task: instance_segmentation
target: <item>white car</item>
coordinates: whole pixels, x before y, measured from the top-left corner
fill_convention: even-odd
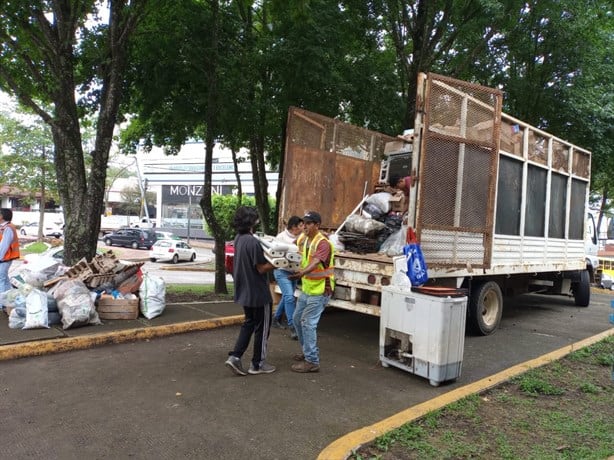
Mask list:
[[[152,247],[149,254],[149,257],[152,262],[161,261],[169,261],[173,263],[177,263],[181,260],[190,261],[194,261],[196,257],[196,250],[183,241],[177,240],[164,239],[162,240],[158,240]]]
[[[38,236],[39,226],[38,222],[28,223],[24,225],[19,229],[19,233],[23,236]],[[58,238],[61,237],[63,232],[61,227],[57,225],[53,224],[45,224],[43,231],[43,236],[48,237],[54,237]]]

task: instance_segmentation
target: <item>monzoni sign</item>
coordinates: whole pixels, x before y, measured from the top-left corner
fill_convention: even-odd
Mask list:
[[[168,188],[170,196],[202,196],[203,185],[169,185]]]

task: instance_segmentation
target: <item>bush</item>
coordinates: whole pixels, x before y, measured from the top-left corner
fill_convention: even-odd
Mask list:
[[[212,198],[212,205],[214,214],[224,232],[224,240],[226,241],[234,239],[235,231],[232,224],[233,224],[234,215],[239,205],[238,197],[233,195],[214,195]],[[255,198],[250,196],[243,196],[241,204],[245,206],[256,206]],[[271,212],[270,219],[273,223],[275,207],[275,200],[269,197],[269,201]],[[208,234],[212,235],[213,233],[207,222],[205,222],[205,227]]]

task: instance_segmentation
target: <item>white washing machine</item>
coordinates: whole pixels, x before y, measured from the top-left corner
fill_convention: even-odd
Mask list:
[[[421,288],[387,286],[382,288],[382,295],[380,325],[380,360],[385,367],[391,365],[429,379],[430,385],[437,386],[444,381],[457,379],[461,373],[464,345],[467,299],[462,290],[443,290],[434,295],[415,292]]]

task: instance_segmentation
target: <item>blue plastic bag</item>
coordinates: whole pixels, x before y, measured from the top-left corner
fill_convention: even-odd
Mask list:
[[[428,281],[427,267],[420,247],[417,242],[410,242],[404,246],[403,250],[407,261],[407,275],[409,278],[412,286],[420,286]]]

